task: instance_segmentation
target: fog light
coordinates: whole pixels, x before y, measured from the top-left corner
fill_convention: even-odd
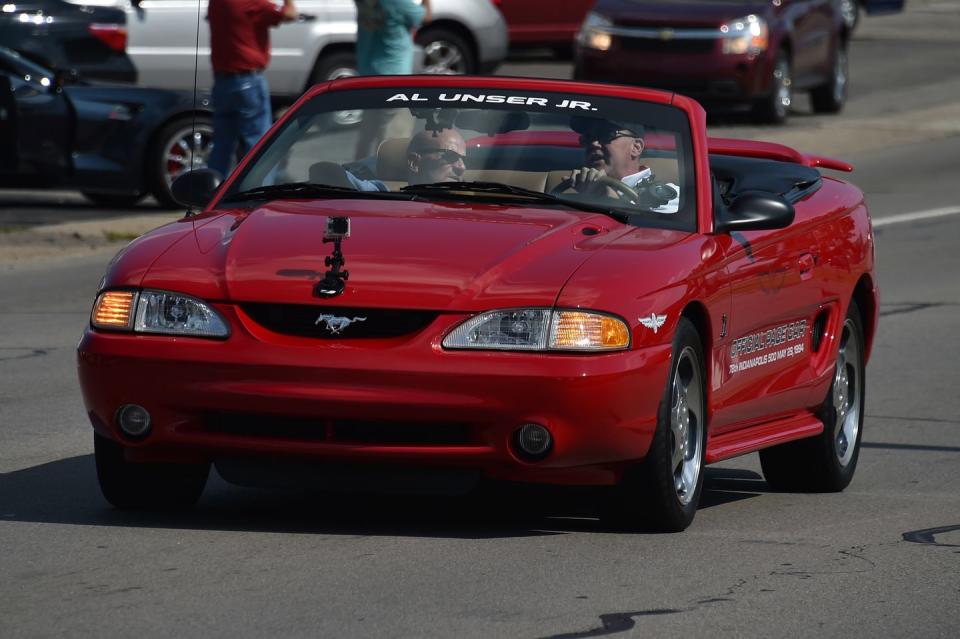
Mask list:
[[[151,426],[151,420],[150,415],[146,409],[141,406],[133,404],[128,404],[120,407],[117,412],[116,417],[117,422],[124,434],[132,438],[140,438],[144,437],[149,433]]]
[[[514,443],[517,454],[521,457],[528,460],[538,460],[542,459],[548,455],[552,447],[552,437],[549,431],[542,425],[530,423],[522,426],[514,433]]]

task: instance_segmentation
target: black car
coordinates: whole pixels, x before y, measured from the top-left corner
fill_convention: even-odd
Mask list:
[[[137,81],[136,69],[126,52],[127,34],[125,12],[117,7],[93,6],[59,0],[3,0],[0,4],[0,42],[3,46],[19,52],[40,65],[56,69],[73,70],[84,78],[133,83]]]
[[[162,206],[177,207],[170,193],[171,181],[193,163],[194,167],[205,166],[212,143],[212,122],[208,95],[198,94],[194,108],[194,93],[123,85],[68,83],[69,74],[55,73],[8,49],[0,48],[0,187],[54,186],[79,190],[96,203],[112,205],[132,205],[150,192]]]

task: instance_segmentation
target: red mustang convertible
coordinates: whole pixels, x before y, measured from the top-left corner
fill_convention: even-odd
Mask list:
[[[863,424],[865,368],[878,321],[872,225],[861,191],[816,169],[850,170],[849,165],[769,143],[707,138],[703,108],[690,99],[660,91],[563,81],[452,76],[348,78],[313,87],[225,180],[209,169],[178,177],[174,194],[197,211],[135,240],[109,264],[77,353],[80,381],[94,436],[98,476],[105,498],[119,508],[179,508],[197,502],[213,463],[225,480],[244,485],[276,480],[386,482],[392,488],[426,484],[440,491],[464,491],[483,479],[611,487],[603,510],[628,523],[678,532],[692,523],[707,464],[758,450],[767,482],[787,490],[840,491],[851,481],[857,462]],[[356,111],[361,124],[345,127],[333,113]]]

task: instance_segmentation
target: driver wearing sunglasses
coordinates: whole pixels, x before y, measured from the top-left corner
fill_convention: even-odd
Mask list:
[[[466,145],[462,136],[456,129],[448,128],[438,132],[425,130],[412,137],[407,153],[408,184],[420,184],[442,182],[461,182],[465,171]]]
[[[573,171],[567,179],[569,187],[581,193],[607,195],[610,188],[597,181],[604,176],[619,180],[633,189],[653,181],[654,177],[651,169],[643,165],[640,159],[645,147],[642,127],[624,125],[606,120],[574,117],[570,125],[579,135],[579,142],[584,151],[584,166]],[[674,213],[678,210],[679,194],[676,185],[668,184],[676,196],[652,210],[664,213]]]

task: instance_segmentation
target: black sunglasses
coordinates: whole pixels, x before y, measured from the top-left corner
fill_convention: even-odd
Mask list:
[[[636,133],[630,130],[622,129],[599,129],[579,134],[580,145],[586,146],[596,140],[603,145],[609,144],[614,140],[621,137],[639,137]]]
[[[454,164],[458,161],[463,161],[464,163],[467,157],[451,149],[422,149],[417,152],[421,155],[431,153],[436,153],[440,154],[439,158],[445,163],[450,164]]]

